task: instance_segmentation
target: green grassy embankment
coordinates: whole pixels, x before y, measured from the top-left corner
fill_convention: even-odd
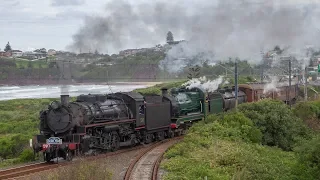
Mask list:
[[[46,108],[53,99],[16,99],[18,100],[0,101],[0,167],[22,162],[30,161],[33,157],[33,153],[29,147],[29,139],[35,134],[39,133],[38,127],[39,123],[39,114],[40,110]]]
[[[178,82],[171,82],[159,84],[156,85],[151,87],[138,89],[137,89],[133,91],[138,92],[142,94],[156,94],[160,95],[161,94],[161,90],[164,86],[165,87],[169,89],[176,87],[178,87],[182,85],[182,84],[186,82],[187,81],[180,81]]]
[[[308,118],[313,118],[313,123],[319,123],[320,102],[310,102],[298,104],[292,111],[286,105],[281,102],[269,100],[265,100],[255,103],[239,105],[238,112],[233,111],[218,115],[212,115],[208,117],[206,121],[199,122],[189,129],[188,133],[183,141],[169,149],[165,155],[166,160],[162,162],[162,166],[167,172],[165,179],[221,179],[308,179],[308,180],[320,178],[320,137],[317,131],[313,131],[306,126],[304,122],[312,121]]]
[[[31,61],[27,59],[19,58],[9,58],[1,57],[0,60],[3,62],[11,62],[15,63],[16,67],[19,69],[23,68],[25,69],[30,67],[31,68],[37,69],[42,68],[48,68],[48,61],[47,63],[46,59],[37,60]]]

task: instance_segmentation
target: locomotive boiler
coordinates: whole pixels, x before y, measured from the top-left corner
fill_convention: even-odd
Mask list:
[[[61,95],[61,102],[54,101],[49,105],[48,109],[40,113],[40,129],[43,134],[50,135],[57,135],[66,134],[74,131],[74,128],[79,126],[105,122],[111,121],[115,121],[125,119],[132,118],[132,112],[122,100],[116,97],[109,98],[104,95],[82,95],[78,96],[76,102],[69,102],[69,96],[65,95]]]
[[[197,113],[201,112],[201,104],[200,102],[203,98],[200,93],[203,91],[195,91],[199,89],[197,88],[195,88],[191,90],[189,90],[185,88],[173,88],[171,91],[171,95],[172,95],[176,103],[173,105],[174,111],[175,116],[177,117],[190,114],[193,113]]]

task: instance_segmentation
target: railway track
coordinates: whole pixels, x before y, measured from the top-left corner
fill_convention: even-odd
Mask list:
[[[143,151],[131,162],[125,174],[124,180],[157,180],[158,178],[158,171],[160,163],[162,159],[163,155],[168,148],[176,143],[183,138],[182,135],[181,137],[177,137],[172,139],[168,139],[154,144]]]
[[[79,161],[75,159],[75,160],[70,162],[66,161],[65,161],[58,163],[38,163],[29,165],[21,166],[16,168],[12,168],[3,170],[0,170],[0,180],[7,179],[18,178],[29,175],[35,173],[44,171],[64,166],[69,165],[73,163],[77,163]],[[139,146],[135,147],[126,149],[122,149],[118,151],[114,152],[110,152],[94,156],[90,156],[83,158],[87,161],[91,161],[111,156],[113,156],[140,149],[144,148],[146,148],[142,146]]]
[[[15,168],[8,169],[0,171],[0,180],[5,179],[14,178],[16,177],[28,175],[33,173],[42,171],[54,168],[59,166],[59,164],[37,163],[36,164],[26,165],[27,166],[22,166]]]
[[[95,160],[128,152],[141,149],[146,149],[136,157],[134,161],[136,163],[131,163],[126,173],[126,177],[128,176],[130,179],[132,173],[136,172],[135,168],[137,163],[142,159],[144,155],[149,154],[149,158],[155,160],[154,165],[150,171],[155,172],[151,176],[157,176],[158,167],[161,161],[162,156],[167,148],[176,143],[176,142],[183,137],[178,137],[171,139],[167,139],[163,141],[157,142],[147,147],[141,146],[137,146],[132,148],[122,149],[118,151],[114,152],[110,152],[93,156],[83,158],[87,161],[91,161]],[[69,165],[73,163],[77,163],[79,161],[75,159],[75,160],[70,162],[66,161],[58,163],[38,163],[2,170],[0,170],[0,180],[6,179],[10,179],[19,178],[36,173]],[[151,152],[156,151],[156,154]]]

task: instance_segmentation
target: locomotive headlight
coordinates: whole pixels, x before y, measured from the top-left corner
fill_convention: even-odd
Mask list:
[[[50,105],[51,108],[55,110],[56,109],[58,109],[61,105],[61,103],[57,101],[53,101]]]

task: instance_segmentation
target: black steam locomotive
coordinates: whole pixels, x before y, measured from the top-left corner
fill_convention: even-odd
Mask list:
[[[115,151],[122,146],[134,146],[141,143],[150,143],[150,142],[181,135],[193,122],[201,120],[211,113],[218,113],[232,109],[235,105],[235,93],[234,88],[220,89],[211,93],[207,93],[199,88],[185,89],[187,88],[173,88],[169,94],[166,88],[162,89],[162,95],[143,95],[139,93],[131,92],[126,92],[103,95],[96,94],[82,95],[78,96],[76,101],[69,102],[69,95],[61,95],[61,101],[55,101],[50,104],[46,110],[40,112],[40,134],[34,137],[33,142],[33,147],[35,152],[43,152],[45,160],[48,162],[57,157],[62,157],[67,160],[71,160],[73,156],[77,155],[94,154],[105,151]],[[238,99],[238,103],[253,102],[258,101],[264,97],[294,102],[298,95],[297,84],[289,90],[287,86],[279,87],[280,91],[264,92],[264,84],[244,84],[239,86]]]
[[[40,111],[40,134],[34,138],[34,148],[35,152],[43,151],[46,162],[50,161],[54,158],[58,157],[62,157],[67,160],[71,160],[74,155],[81,154],[90,154],[102,151],[115,151],[121,146],[133,146],[141,142],[145,143],[149,143],[155,140],[161,140],[165,138],[172,137],[174,132],[171,129],[172,98],[166,95],[162,96],[156,95],[142,96],[141,94],[133,92],[126,93],[118,93],[106,95],[82,95],[78,96],[76,101],[69,103],[69,95],[61,95],[61,102],[57,101],[52,102],[45,111]],[[54,141],[57,139],[61,141]]]

